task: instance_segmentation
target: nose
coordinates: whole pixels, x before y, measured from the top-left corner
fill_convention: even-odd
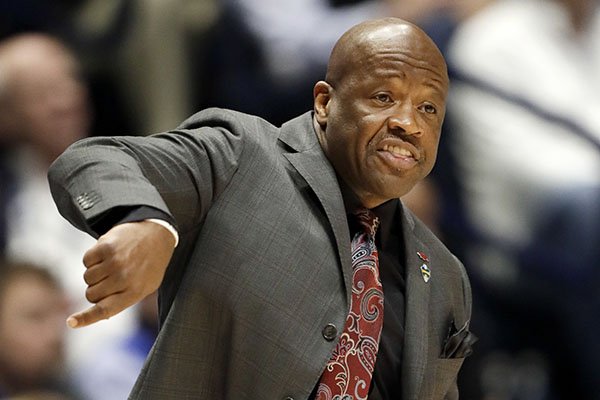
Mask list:
[[[398,131],[403,134],[412,135],[420,135],[421,132],[416,119],[416,111],[410,101],[398,105],[392,112],[388,119],[388,128],[392,131]]]

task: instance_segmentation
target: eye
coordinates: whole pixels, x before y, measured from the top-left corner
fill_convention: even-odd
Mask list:
[[[377,93],[373,98],[379,102],[382,103],[392,103],[393,101],[393,100],[389,94],[385,93]]]
[[[426,113],[431,114],[435,114],[437,113],[437,109],[433,104],[429,103],[425,103],[420,106],[419,109],[420,110]]]

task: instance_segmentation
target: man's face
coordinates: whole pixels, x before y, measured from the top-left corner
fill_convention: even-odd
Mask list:
[[[324,151],[340,176],[366,207],[372,208],[390,199],[399,197],[405,194],[431,171],[435,162],[441,127],[445,112],[445,99],[448,85],[445,64],[439,55],[434,55],[434,50],[424,47],[411,36],[403,37],[394,40],[376,41],[364,51],[359,51],[348,70],[339,81],[330,85],[320,81],[315,88],[315,106],[317,122],[325,129],[320,138]]]
[[[46,282],[35,276],[29,275],[24,275],[13,278],[0,300],[0,368],[8,366],[13,379],[22,383],[31,384],[42,381],[47,378],[49,374],[56,372],[57,367],[62,361],[64,348],[65,328],[64,320],[68,314],[66,299],[60,290],[51,286]]]
[[[43,69],[38,66],[31,65],[19,72],[23,75],[19,81],[20,85],[15,91],[15,102],[20,118],[20,129],[30,143],[40,148],[46,153],[57,156],[65,150],[67,146],[79,139],[87,136],[91,119],[89,106],[87,89],[78,77],[76,61],[62,52],[48,53]]]
[[[79,66],[77,60],[62,46],[46,38],[28,37],[20,39],[15,39],[16,43],[4,49],[0,57],[8,76],[0,116],[0,130],[6,137],[6,142],[19,141],[33,147],[51,162],[72,143],[88,135],[91,119],[91,113],[87,89],[79,75]]]

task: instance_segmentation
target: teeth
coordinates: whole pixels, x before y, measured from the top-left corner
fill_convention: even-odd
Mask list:
[[[391,154],[402,156],[411,157],[413,156],[411,152],[404,148],[397,146],[384,145],[383,150],[383,151],[387,151],[393,153]]]

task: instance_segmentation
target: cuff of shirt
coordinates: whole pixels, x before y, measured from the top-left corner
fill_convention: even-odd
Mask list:
[[[96,221],[92,222],[92,228],[99,236],[105,233],[111,228],[116,225],[130,222],[149,221],[157,223],[169,230],[173,235],[176,241],[175,248],[179,241],[179,237],[177,229],[173,219],[170,215],[160,210],[153,207],[141,205],[142,206],[126,206],[113,208],[107,213],[103,215]]]
[[[150,218],[143,221],[148,221],[162,226],[168,230],[173,236],[175,240],[175,244],[174,247],[178,247],[177,246],[179,242],[179,236],[177,230],[168,222],[164,220],[155,218]]]

